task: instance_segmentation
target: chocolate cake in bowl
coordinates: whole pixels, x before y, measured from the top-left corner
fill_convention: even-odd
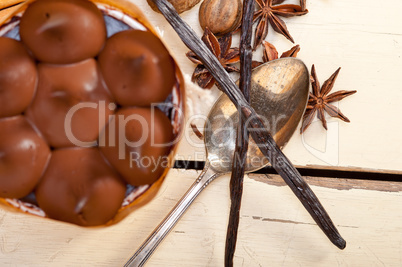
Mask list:
[[[85,0],[38,0],[26,2],[0,25],[0,204],[12,210],[85,226],[109,225],[117,222],[141,205],[151,200],[160,187],[173,161],[175,150],[183,128],[184,82],[178,66],[164,43],[138,8],[129,1]]]

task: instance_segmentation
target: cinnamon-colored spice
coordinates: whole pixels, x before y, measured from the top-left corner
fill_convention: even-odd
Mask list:
[[[232,65],[240,61],[240,55],[239,48],[231,48],[232,39],[232,35],[229,33],[225,35],[218,39],[207,27],[205,29],[202,40],[206,45],[213,53],[227,72],[239,72],[238,68]],[[213,76],[209,71],[204,65],[204,64],[194,52],[191,51],[185,54],[191,61],[197,65],[192,76],[192,81],[197,83],[200,87],[209,89],[215,84],[215,80]]]
[[[306,111],[303,117],[302,127],[300,132],[303,133],[309,126],[317,113],[318,117],[322,122],[323,127],[327,130],[327,125],[324,112],[325,110],[331,117],[336,117],[346,122],[350,122],[350,120],[336,107],[330,103],[338,101],[357,92],[356,90],[352,91],[348,91],[344,90],[339,91],[329,94],[333,87],[340,70],[340,67],[332,74],[328,80],[326,80],[321,88],[317,77],[314,65],[313,64],[311,72],[311,80],[313,92],[309,96],[308,105],[307,103]]]
[[[268,33],[269,23],[275,31],[283,35],[292,42],[294,41],[289,32],[284,21],[279,17],[288,17],[299,16],[307,14],[308,10],[304,9],[300,6],[291,4],[275,5],[284,1],[262,0],[256,0],[257,5],[258,4],[259,8],[254,15],[254,22],[257,22],[257,27],[255,32],[255,36],[253,49],[255,50],[262,42],[266,37]]]

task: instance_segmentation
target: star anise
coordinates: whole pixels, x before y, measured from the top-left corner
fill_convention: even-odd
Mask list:
[[[252,62],[252,68],[254,68],[260,66],[260,65],[273,60],[278,59],[278,52],[274,45],[264,40],[262,45],[264,49],[263,50],[263,62],[255,61]],[[299,51],[300,51],[300,45],[296,45],[287,51],[286,51],[281,54],[280,58],[291,57],[296,57]]]
[[[203,35],[202,40],[218,59],[226,71],[231,72],[239,72],[239,69],[237,67],[230,65],[236,63],[240,61],[240,55],[239,48],[231,48],[232,36],[230,33],[225,35],[218,39],[208,28],[206,28]],[[189,51],[186,55],[191,61],[197,65],[192,76],[192,81],[197,83],[200,87],[209,89],[215,84],[215,80],[210,72],[206,68],[203,64],[195,54],[193,51]]]
[[[326,111],[330,116],[338,118],[346,122],[350,122],[350,120],[336,107],[330,103],[341,100],[346,97],[352,95],[358,91],[349,91],[341,90],[328,95],[328,94],[332,89],[340,70],[340,67],[334,72],[328,80],[326,80],[321,88],[317,77],[314,65],[312,65],[311,74],[311,80],[313,92],[309,94],[309,98],[305,113],[303,117],[302,127],[300,132],[303,133],[309,126],[314,118],[316,113],[318,113],[318,117],[322,122],[323,127],[327,130],[327,126],[324,111]]]
[[[257,26],[255,36],[253,49],[255,50],[257,46],[261,44],[266,37],[268,33],[268,26],[270,23],[275,31],[283,35],[292,42],[294,41],[289,32],[283,20],[278,16],[287,17],[300,16],[308,13],[308,10],[304,9],[304,11],[300,5],[287,4],[283,5],[275,5],[283,2],[282,0],[278,1],[272,0],[256,0],[256,2],[260,8],[259,10],[254,13],[254,22],[258,21],[257,22]]]

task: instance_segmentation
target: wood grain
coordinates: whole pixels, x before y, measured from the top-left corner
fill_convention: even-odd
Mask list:
[[[309,68],[313,63],[317,66],[318,77],[323,81],[339,67],[343,67],[335,84],[334,90],[355,90],[359,92],[339,103],[339,108],[352,122],[346,123],[328,117],[329,129],[326,133],[318,121],[314,122],[304,135],[294,134],[284,151],[287,156],[295,165],[324,167],[346,169],[360,169],[402,173],[402,153],[402,128],[399,123],[393,124],[384,119],[388,117],[395,121],[399,119],[392,114],[402,114],[402,106],[399,102],[402,97],[400,87],[401,79],[398,71],[402,68],[402,26],[402,18],[396,11],[402,9],[402,1],[391,0],[386,3],[390,8],[378,9],[376,1],[357,0],[353,2],[342,0],[338,1],[307,1],[309,13],[301,17],[284,19],[290,32],[301,48],[298,56]],[[202,131],[206,115],[220,93],[217,89],[203,90],[191,83],[190,78],[195,66],[184,55],[188,50],[182,43],[172,28],[167,24],[162,15],[155,12],[149,7],[146,0],[136,0],[135,3],[156,27],[171,50],[182,70],[186,80],[188,109],[186,128],[176,158],[183,160],[197,160],[201,161],[205,159],[205,150],[203,144],[193,132],[190,126],[192,122]],[[193,28],[201,37],[202,31],[198,21],[198,4],[192,9],[180,14]],[[266,39],[275,45],[280,53],[289,49],[293,44],[271,30]],[[253,58],[261,61],[262,51],[258,49]],[[372,20],[372,13],[387,20]],[[239,38],[235,35],[232,46],[238,46]],[[288,0],[289,3],[298,1]]]
[[[309,177],[305,177],[307,182],[311,185],[330,188],[330,189],[345,190],[358,189],[378,191],[389,192],[402,192],[402,182],[375,181],[373,180],[362,180],[339,178],[317,177]],[[271,185],[280,186],[286,186],[286,183],[278,175],[266,174],[261,174],[259,175],[250,175],[250,178],[260,182],[266,183]]]
[[[18,4],[26,1],[24,0],[2,0],[0,3],[0,12],[3,9],[5,9]]]
[[[313,123],[304,136],[294,135],[284,151],[294,164],[307,167],[349,170],[370,170],[374,172],[402,173],[402,130],[398,114],[402,114],[402,93],[400,89],[402,62],[402,18],[399,13],[402,8],[402,1],[390,0],[384,8],[378,8],[378,1],[357,0],[321,1],[306,1],[309,14],[302,17],[285,19],[288,28],[301,50],[298,56],[309,66],[316,64],[319,79],[326,79],[338,66],[343,67],[333,90],[358,90],[357,94],[341,102],[339,107],[351,120],[350,124],[329,119],[329,131],[325,132],[318,123]],[[251,175],[245,178],[238,242],[233,266],[402,266],[402,183],[311,177],[305,177],[349,244],[343,252],[331,245],[291,192],[276,175]],[[7,211],[0,209],[0,266],[121,266],[176,203],[199,174],[195,171],[171,170],[156,199],[113,227],[88,229]],[[224,246],[229,205],[229,175],[216,180],[201,195],[150,260],[148,266],[223,266]],[[188,107],[187,128],[177,158],[184,160],[203,160],[205,156],[203,143],[193,134],[190,125],[192,121],[202,130],[202,115],[206,115],[219,94],[218,90],[204,91],[190,83],[190,77],[195,66],[183,55],[187,50],[161,15],[151,10],[145,0],[133,0],[157,28],[173,52],[186,78]],[[268,41],[276,45],[280,53],[293,45],[270,29]],[[198,6],[181,15],[201,36],[202,31],[198,24]]]
[[[290,32],[301,48],[298,56],[309,67],[314,63],[317,68],[319,79],[324,80],[340,66],[342,69],[336,82],[334,90],[357,90],[358,93],[344,100],[339,104],[339,108],[352,122],[348,124],[328,117],[329,129],[326,133],[318,121],[314,122],[303,136],[295,133],[283,151],[296,166],[311,166],[346,169],[359,169],[389,172],[402,172],[402,141],[402,128],[399,123],[388,123],[391,121],[400,122],[396,114],[402,114],[402,106],[399,102],[402,97],[400,87],[401,79],[399,73],[402,68],[402,17],[398,12],[402,7],[402,1],[394,0],[387,1],[387,8],[378,9],[377,1],[356,0],[352,2],[344,0],[337,1],[307,1],[309,13],[301,17],[284,19]],[[135,3],[156,27],[173,53],[181,68],[186,79],[188,110],[186,127],[176,158],[182,160],[197,160],[201,161],[205,159],[205,150],[203,144],[192,131],[190,124],[194,123],[202,131],[206,115],[220,93],[217,89],[206,91],[191,83],[190,78],[195,66],[186,58],[185,53],[188,49],[183,45],[174,31],[165,21],[162,15],[156,13],[148,5],[146,0],[136,0]],[[182,16],[201,37],[202,31],[198,21],[199,4],[189,11],[184,12]],[[284,38],[270,30],[267,40],[275,45],[280,53],[285,51],[293,45]],[[259,49],[253,57],[257,60],[261,60],[262,53]],[[233,46],[238,46],[238,36],[234,36]],[[373,13],[379,18],[386,18],[373,20]],[[0,1],[3,6],[8,1]],[[289,3],[298,1],[288,0]]]
[[[348,243],[346,250],[340,251],[331,244],[291,192],[286,186],[276,185],[273,181],[279,181],[280,177],[273,175],[268,179],[263,175],[252,175],[245,178],[237,248],[234,260],[234,266],[381,266],[401,266],[402,262],[402,184],[397,184],[392,192],[381,191],[385,182],[371,182],[366,190],[366,181],[353,181],[354,185],[350,187],[350,180],[344,179],[331,181],[337,185],[327,184],[328,178],[316,178],[308,180]],[[0,210],[0,266],[121,266],[182,196],[198,175],[197,171],[171,170],[156,198],[150,203],[129,216],[117,225],[106,228],[89,229]],[[199,197],[151,258],[147,266],[223,266],[226,227],[230,204],[228,187],[230,178],[228,175],[215,180]]]
[[[295,41],[301,48],[298,57],[304,61],[309,68],[314,63],[317,69],[318,78],[323,81],[331,75],[338,67],[342,67],[333,90],[358,90],[356,94],[339,102],[339,108],[350,119],[351,123],[342,122],[333,118],[328,118],[329,130],[325,131],[318,121],[314,122],[303,136],[296,133],[289,142],[284,151],[294,164],[303,166],[310,165],[346,168],[360,168],[376,170],[402,171],[402,141],[402,126],[388,121],[401,122],[396,114],[402,114],[402,106],[399,102],[402,97],[400,88],[401,78],[399,73],[402,68],[402,17],[398,12],[402,7],[402,1],[394,0],[387,1],[387,8],[379,9],[376,1],[359,0],[353,1],[340,0],[338,1],[307,1],[308,14],[302,17],[284,18],[287,26]],[[135,2],[150,18],[152,23],[159,28],[173,52],[186,77],[189,103],[188,124],[195,123],[201,131],[203,127],[202,115],[207,115],[210,108],[219,93],[217,89],[210,91],[201,90],[195,86],[191,85],[190,78],[195,66],[183,55],[188,50],[180,41],[172,28],[164,22],[163,17],[150,9],[144,0],[139,0]],[[191,127],[186,127],[186,134],[183,138],[177,158],[182,159],[202,160],[205,156],[203,147],[192,132]],[[291,43],[270,28],[267,40],[275,45],[280,53],[292,47]],[[202,31],[198,22],[198,5],[181,15],[201,37]],[[261,60],[262,53],[260,49],[254,54],[254,59]],[[234,37],[233,46],[238,46],[238,36]],[[298,0],[289,0],[285,3],[298,3]],[[388,19],[373,19],[374,14],[379,18]]]

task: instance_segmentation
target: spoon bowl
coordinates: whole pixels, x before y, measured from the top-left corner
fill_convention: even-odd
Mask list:
[[[269,129],[275,141],[281,149],[287,143],[297,127],[307,105],[309,85],[309,73],[304,63],[296,58],[283,58],[266,63],[253,70],[251,80],[250,101],[251,105]],[[231,171],[236,140],[237,126],[239,119],[237,108],[226,95],[222,94],[211,109],[205,125],[204,138],[207,155],[207,161],[203,171],[183,197],[124,266],[143,266],[161,242],[171,230],[198,195],[216,178]],[[254,140],[250,140],[247,157],[246,172],[251,172],[259,169],[269,164],[265,157],[260,151]]]
[[[292,58],[284,58],[267,63],[253,70],[251,78],[250,99],[251,105],[263,120],[279,147],[283,148],[289,140],[295,131],[304,112],[308,96],[309,81],[308,70],[302,61]],[[206,123],[204,140],[207,153],[207,158],[213,170],[218,173],[224,173],[231,172],[237,132],[237,126],[239,119],[239,115],[236,107],[225,94],[222,94],[211,109]],[[267,159],[261,152],[252,138],[249,143],[248,154],[246,164],[246,172],[252,172],[267,166],[269,163]]]

